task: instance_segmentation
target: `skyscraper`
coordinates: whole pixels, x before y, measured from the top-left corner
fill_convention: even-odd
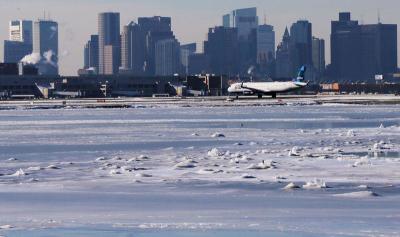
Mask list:
[[[98,14],[98,24],[99,46],[99,74],[106,74],[106,68],[112,68],[113,72],[107,71],[108,74],[114,74],[118,73],[119,68],[121,59],[120,52],[121,48],[120,31],[120,14],[113,12],[107,12]],[[105,51],[106,46],[110,46],[107,49],[107,55]],[[113,65],[106,65],[106,63],[109,64],[111,63]]]
[[[121,66],[122,64],[122,69],[128,72],[135,74],[143,74],[144,70],[146,55],[146,37],[143,31],[139,25],[133,22],[132,22],[125,26],[124,25],[123,31],[121,36],[122,48],[121,53],[122,59]]]
[[[151,75],[155,75],[156,66],[155,65],[155,46],[158,41],[168,39],[175,39],[174,35],[171,29],[171,18],[169,17],[153,16],[155,17],[142,17],[138,18],[138,24],[144,36],[145,44],[145,55],[144,70],[146,74]]]
[[[104,69],[103,74],[106,75],[113,75],[118,73],[119,71],[119,64],[115,63],[118,61],[119,61],[120,49],[117,47],[113,45],[105,45],[104,48]]]
[[[27,55],[31,54],[32,52],[32,44],[28,44],[23,42],[6,40],[5,42],[4,40],[4,62],[7,63],[17,63],[23,58]]]
[[[265,24],[264,25],[260,25],[257,30],[257,63],[261,65],[265,65],[275,59],[275,34],[273,26]]]
[[[320,38],[313,37],[312,44],[312,56],[313,66],[318,76],[320,76],[324,73],[326,64],[325,63],[325,41],[322,39],[318,39]]]
[[[247,40],[252,30],[257,29],[258,25],[258,23],[257,8],[253,7],[255,8],[250,8],[238,9],[233,11],[229,14],[223,16],[223,25],[224,27],[228,27],[237,28],[238,32],[238,36],[240,40]]]
[[[156,76],[170,76],[176,74],[180,74],[182,67],[180,59],[180,43],[176,39],[168,39],[157,41],[155,46],[155,50]]]
[[[238,63],[241,74],[247,74],[249,68],[256,66],[257,62],[257,33],[258,23],[257,8],[247,8],[234,10],[229,14],[223,16],[223,26],[226,28],[233,28],[237,29],[239,48],[238,46],[239,53],[238,57],[239,63]]]
[[[292,74],[291,49],[290,51],[291,46],[291,42],[290,34],[288,28],[286,28],[282,39],[282,42],[278,45],[276,55],[276,77],[279,78],[289,78],[293,75]]]
[[[44,63],[39,68],[39,73],[43,75],[58,75],[58,23],[50,20],[39,20],[34,22],[33,29],[33,53],[40,55],[43,59]]]
[[[290,56],[292,68],[292,73],[293,75],[298,71],[301,66],[305,65],[308,67],[307,74],[313,73],[312,72],[312,24],[305,20],[300,20],[293,24],[290,30],[290,34],[291,56]]]
[[[171,18],[169,17],[153,16],[155,17],[139,17],[138,19],[138,23],[142,28],[144,32],[167,32],[171,31]]]
[[[361,44],[360,46],[361,38],[360,29],[358,21],[351,20],[351,14],[348,12],[339,13],[339,21],[331,21],[331,72],[333,77],[338,80],[358,80],[359,74],[361,70],[361,66],[360,62],[361,58],[360,51],[361,53]]]
[[[335,80],[342,81],[373,81],[376,74],[382,74],[397,72],[397,24],[382,24],[382,23],[367,25],[359,25],[357,21],[351,20],[351,16],[349,12],[339,13],[339,21],[332,21],[331,26],[331,75]]]
[[[211,73],[220,74],[231,75],[235,75],[239,73],[239,51],[238,32],[236,28],[217,27],[209,29],[208,38],[204,43],[204,54],[208,57],[210,66]]]
[[[84,69],[94,69],[95,72],[97,72],[99,67],[99,39],[98,35],[91,35],[91,37],[89,41],[87,43],[84,48]]]
[[[375,24],[363,25],[361,26],[362,50],[362,58],[363,78],[374,79],[375,75],[380,74],[384,74],[397,72],[398,65],[397,48],[397,24],[385,24],[379,23]]]
[[[33,28],[32,21],[28,20],[13,20],[15,21],[10,21],[9,26],[9,39],[10,41],[14,41],[23,42],[28,44],[32,44],[33,36]]]
[[[33,34],[32,21],[22,20],[16,20],[9,23],[9,40],[4,41],[4,62],[9,63],[16,63],[20,61],[23,57],[32,53],[32,38]]]
[[[199,74],[203,74],[209,72],[210,72],[209,59],[209,57],[203,53],[197,53],[190,55],[188,60],[189,64],[188,69],[188,74],[190,75]]]
[[[181,45],[180,51],[181,57],[181,61],[184,71],[185,74],[188,74],[189,72],[189,57],[194,54],[196,53],[196,49],[197,47],[196,43],[190,43],[192,44]]]

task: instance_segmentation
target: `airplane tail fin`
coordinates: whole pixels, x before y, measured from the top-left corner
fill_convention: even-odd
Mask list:
[[[296,81],[303,81],[305,78],[306,66],[302,66],[299,71],[297,76]]]

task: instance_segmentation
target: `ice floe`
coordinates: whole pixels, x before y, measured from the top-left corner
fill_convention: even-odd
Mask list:
[[[241,177],[244,179],[256,179],[256,177],[252,175],[248,174],[243,174]]]
[[[112,175],[120,175],[123,173],[121,171],[116,169],[111,169],[113,170],[110,170],[109,174]]]
[[[355,162],[353,165],[353,167],[357,167],[361,166],[370,165],[372,164],[369,158],[367,157],[369,156],[364,156],[366,157],[363,157],[356,161]]]
[[[8,224],[6,225],[2,225],[1,224],[0,229],[4,229],[2,230],[7,229],[11,229],[15,227],[13,226]]]
[[[246,168],[251,169],[260,170],[265,169],[269,169],[274,167],[273,163],[275,162],[271,161],[264,161],[263,159],[263,161],[257,164],[252,164]]]
[[[295,183],[292,182],[288,184],[282,189],[287,190],[298,189],[302,188],[300,186],[295,184]]]
[[[22,169],[17,170],[15,173],[14,173],[9,176],[15,177],[19,177],[27,175],[27,173]]]
[[[371,150],[375,151],[386,150],[390,149],[390,148],[389,144],[384,141],[380,141],[380,142],[375,143],[372,148]]]
[[[328,187],[324,181],[319,179],[315,179],[315,180],[307,182],[307,183],[302,186],[303,189],[321,189],[328,188]]]
[[[145,178],[154,177],[152,175],[143,173],[139,173],[135,175],[135,177],[140,178]]]
[[[94,160],[98,162],[106,161],[108,159],[104,157],[99,157]]]
[[[192,160],[185,160],[183,161],[182,161],[175,165],[175,168],[181,169],[190,168],[195,168],[196,166],[196,162],[195,162]]]
[[[29,167],[25,170],[30,171],[39,171],[45,169],[39,166],[35,166],[33,167]]]
[[[350,129],[350,131],[349,129],[346,135],[348,136],[346,137],[355,137],[356,135],[354,131],[355,130]]]
[[[45,168],[47,169],[53,169],[54,170],[61,169],[61,168],[55,165],[50,165]]]
[[[224,155],[225,153],[221,151],[217,148],[215,148],[211,149],[210,151],[208,151],[207,155],[210,157],[220,157]]]
[[[226,136],[224,134],[220,133],[217,132],[217,133],[212,134],[211,137],[214,138],[223,138]]]
[[[295,157],[300,156],[299,152],[302,150],[298,147],[296,146],[294,147],[290,150],[288,155],[291,156],[295,156]]]
[[[337,197],[354,198],[363,198],[374,197],[381,196],[376,193],[371,191],[360,191],[356,192],[352,192],[340,194],[338,194],[332,195]]]

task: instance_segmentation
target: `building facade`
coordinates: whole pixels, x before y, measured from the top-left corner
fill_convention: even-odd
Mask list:
[[[54,21],[48,20],[38,20],[33,23],[33,53],[41,56],[43,61],[45,62],[40,65],[39,72],[42,75],[58,75],[58,23]]]
[[[339,13],[339,20],[331,22],[331,59],[330,76],[337,81],[367,81],[374,80],[375,74],[382,74],[393,73],[397,71],[397,25],[393,24],[382,24],[382,23],[367,25],[359,25],[358,21],[352,20],[349,12]]]
[[[159,76],[170,76],[176,74],[180,74],[182,67],[180,59],[180,46],[179,42],[175,39],[164,39],[166,40],[161,40],[156,43],[155,49],[156,75]]]
[[[309,75],[313,72],[312,51],[312,24],[305,20],[300,20],[293,24],[290,29],[290,52],[291,50],[290,56],[292,69],[291,71],[294,76],[298,71],[300,67],[304,65],[308,67],[306,74],[310,79]]]
[[[106,74],[106,68],[108,69],[113,68],[113,74],[118,74],[121,58],[120,53],[121,49],[120,30],[120,14],[115,12],[106,12],[98,14],[98,25],[99,47],[99,74]],[[112,46],[107,48],[107,52],[110,57],[110,52],[114,52],[111,58],[109,57],[106,59],[106,51],[105,53],[106,46]],[[111,63],[113,65],[106,65],[106,63],[109,64]]]
[[[90,39],[86,44],[84,48],[84,69],[91,69],[95,71],[96,72],[98,72],[99,64],[99,39],[98,35],[91,35]]]
[[[291,58],[291,49],[290,34],[288,29],[286,27],[282,40],[282,42],[278,45],[276,53],[276,67],[275,71],[277,79],[278,78],[290,78],[292,75],[292,67],[293,69]]]
[[[181,45],[180,50],[181,63],[183,67],[183,74],[184,72],[187,76],[189,73],[189,57],[194,54],[196,53],[197,47],[196,43],[190,43],[192,44]]]
[[[10,41],[6,40],[5,42],[4,40],[4,62],[7,63],[16,63],[20,61],[27,55],[31,54],[32,52],[32,44],[28,44],[23,42],[17,41]]]
[[[138,24],[143,32],[143,36],[145,41],[145,60],[143,64],[144,66],[144,70],[145,74],[150,75],[155,75],[156,68],[155,48],[156,43],[161,40],[171,39],[175,38],[171,28],[171,18],[169,17],[153,16],[155,17],[142,17],[138,18]]]
[[[24,20],[15,20],[9,22],[9,40],[4,41],[4,52],[3,54],[5,63],[15,63],[20,61],[23,57],[32,53],[33,47],[32,45],[33,41],[33,26],[32,21]]]
[[[220,75],[235,75],[239,74],[240,70],[239,65],[239,50],[238,31],[236,28],[216,27],[209,29],[208,38],[204,43],[204,53],[209,59],[210,70],[209,72]]]
[[[240,71],[239,73],[243,75],[247,75],[249,69],[255,67],[257,63],[257,34],[258,24],[259,20],[257,14],[257,8],[253,7],[254,8],[247,8],[234,10],[229,14],[223,16],[223,26],[226,28],[233,28],[237,29],[238,40],[239,46],[238,50],[239,50],[238,63]]]
[[[318,39],[320,38],[313,37],[312,44],[312,56],[313,66],[318,77],[322,76],[322,75],[325,71],[326,64],[325,61],[325,41],[322,39]]]
[[[10,41],[14,41],[23,42],[27,44],[32,44],[33,40],[33,26],[32,21],[28,20],[15,20],[9,22],[9,39]]]
[[[223,16],[223,25],[224,27],[237,28],[239,40],[248,40],[249,35],[250,35],[253,30],[257,29],[258,25],[258,23],[257,8],[245,8],[243,9],[238,9],[233,11],[229,14]]]
[[[140,25],[132,22],[125,26],[124,25],[123,31],[121,37],[121,48],[122,46],[121,53],[122,59],[121,63],[122,69],[128,72],[135,74],[143,74],[145,65],[146,57],[146,36]]]
[[[204,74],[211,71],[210,68],[209,63],[210,61],[208,56],[203,53],[197,53],[190,55],[188,61],[189,64],[188,69],[188,75],[203,74]]]
[[[274,60],[275,58],[275,33],[274,28],[273,26],[264,24],[265,25],[260,25],[257,30],[257,63],[260,65],[265,65]]]
[[[120,48],[112,45],[106,45],[104,48],[104,69],[103,74],[106,75],[111,75],[118,74],[119,70],[119,65],[115,62],[118,62],[120,59]]]

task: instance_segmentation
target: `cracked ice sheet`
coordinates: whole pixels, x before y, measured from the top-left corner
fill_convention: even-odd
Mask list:
[[[110,228],[227,229],[285,230],[319,234],[398,235],[399,207],[399,185],[400,111],[398,106],[314,106],[227,107],[168,107],[133,109],[97,109],[14,111],[2,111],[0,118],[0,193],[0,225],[10,225],[16,228],[109,226]],[[301,187],[307,182],[318,189],[285,191],[281,189],[291,182]]]

